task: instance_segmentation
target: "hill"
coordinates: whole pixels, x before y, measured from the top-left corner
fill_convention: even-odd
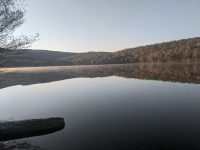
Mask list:
[[[176,41],[167,42],[138,47],[134,48],[125,49],[120,51],[114,52],[99,52],[77,53],[73,53],[61,52],[41,50],[21,50],[14,54],[13,53],[7,54],[4,52],[0,52],[0,61],[3,67],[29,66],[45,66],[68,65],[86,65],[109,64],[120,64],[127,63],[150,62],[200,62],[200,37],[195,37],[197,38],[184,39]]]
[[[186,39],[175,41],[167,42],[156,44],[144,46],[133,48],[126,49],[119,51],[111,53],[86,53],[80,54],[70,57],[66,59],[73,64],[80,64],[78,65],[85,64],[117,64],[128,63],[149,62],[196,62],[200,61],[200,38],[198,37],[199,38],[194,38]]]
[[[18,50],[14,52],[8,52],[10,53],[4,52],[5,53],[0,53],[0,59],[2,66],[7,67],[12,67],[25,66],[23,67],[30,66],[47,66],[64,65],[70,65],[70,62],[66,61],[68,60],[62,61],[60,61],[60,58],[66,58],[74,55],[78,53],[61,52],[44,50],[37,50],[25,49],[23,50]]]

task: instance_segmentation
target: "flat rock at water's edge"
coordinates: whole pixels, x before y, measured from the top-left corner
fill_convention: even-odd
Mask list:
[[[30,137],[43,135],[48,134],[62,130],[65,126],[65,123],[63,118],[49,118],[45,119],[36,119],[26,120],[16,121],[0,122],[0,141],[5,141],[24,138]]]

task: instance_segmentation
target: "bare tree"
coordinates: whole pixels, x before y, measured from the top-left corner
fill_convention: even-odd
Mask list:
[[[9,50],[13,50],[30,47],[32,43],[38,39],[39,34],[37,34],[34,36],[28,36],[22,35],[18,37],[15,37],[13,34],[16,29],[24,23],[24,19],[25,11],[23,5],[24,0],[0,0],[0,47],[1,51]]]

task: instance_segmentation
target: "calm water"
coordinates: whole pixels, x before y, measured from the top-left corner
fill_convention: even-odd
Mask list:
[[[200,149],[200,69],[199,65],[139,65],[129,65],[70,67],[28,68],[1,70],[0,75],[1,88],[0,91],[0,116],[1,120],[13,120],[54,117],[64,117],[66,124],[65,129],[59,132],[53,134],[26,139],[35,145],[51,150],[98,150],[102,149],[109,150],[123,150],[127,149],[136,150],[152,150],[156,149],[163,150]]]

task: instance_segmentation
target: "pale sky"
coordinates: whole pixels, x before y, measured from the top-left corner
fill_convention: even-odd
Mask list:
[[[32,49],[40,49],[75,52],[100,51],[114,51],[126,48],[155,43],[180,39],[200,36],[200,0],[26,0],[26,22],[17,30],[16,34],[23,34],[27,35],[36,33],[40,33],[40,40],[33,44]]]

